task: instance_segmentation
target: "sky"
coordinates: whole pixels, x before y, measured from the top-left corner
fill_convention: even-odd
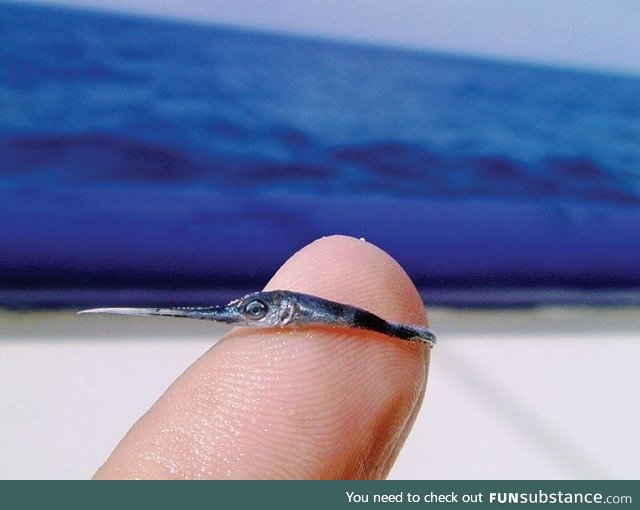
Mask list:
[[[317,0],[52,0],[34,1],[28,3],[47,3],[69,5],[208,22],[244,28],[257,29],[436,51],[621,73],[640,76],[640,0]]]

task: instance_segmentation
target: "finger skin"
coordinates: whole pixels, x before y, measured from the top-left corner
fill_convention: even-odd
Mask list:
[[[425,392],[430,350],[425,344],[401,341],[375,333],[345,328],[306,327],[298,329],[235,329],[185,371],[147,413],[132,428],[94,478],[148,478],[319,479],[326,478],[375,479],[385,477],[409,431]],[[392,258],[371,244],[342,235],[319,239],[296,254],[283,265],[265,288],[298,291],[361,307],[394,322],[425,325],[426,316],[422,302],[408,276]]]

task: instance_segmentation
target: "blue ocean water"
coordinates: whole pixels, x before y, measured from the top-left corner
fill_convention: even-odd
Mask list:
[[[137,302],[155,296],[165,302],[259,288],[287,256],[315,237],[338,232],[366,238],[386,249],[403,264],[430,302],[472,305],[554,302],[640,302],[640,78],[511,64],[64,9],[0,4],[0,289],[0,305],[102,303],[107,295],[120,302]]]

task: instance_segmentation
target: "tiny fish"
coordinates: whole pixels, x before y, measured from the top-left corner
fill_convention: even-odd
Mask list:
[[[372,313],[360,308],[301,293],[283,290],[275,290],[253,293],[222,306],[204,307],[140,308],[99,308],[82,311],[78,313],[99,313],[144,316],[164,316],[208,320],[238,326],[267,328],[268,327],[293,327],[311,325],[354,328],[372,331],[403,340],[424,342],[433,348],[437,340],[435,335],[429,328],[411,325],[405,325],[387,321]]]

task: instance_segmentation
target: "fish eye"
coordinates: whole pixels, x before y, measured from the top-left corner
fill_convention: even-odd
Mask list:
[[[256,320],[264,318],[267,314],[268,308],[266,304],[260,300],[255,299],[251,301],[246,304],[244,308],[244,312],[251,318]]]

